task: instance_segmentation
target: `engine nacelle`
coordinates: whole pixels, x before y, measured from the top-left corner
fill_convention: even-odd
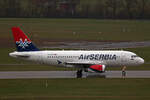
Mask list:
[[[88,68],[88,72],[96,72],[101,73],[105,72],[105,67],[107,66],[103,65],[93,65]]]

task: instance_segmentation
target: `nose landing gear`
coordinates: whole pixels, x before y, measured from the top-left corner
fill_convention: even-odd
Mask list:
[[[122,78],[125,79],[126,75],[126,67],[125,65],[122,69]]]

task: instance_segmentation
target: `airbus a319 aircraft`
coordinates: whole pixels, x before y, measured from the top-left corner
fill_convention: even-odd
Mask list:
[[[89,72],[94,72],[101,73],[105,72],[105,68],[109,66],[113,67],[122,66],[136,66],[144,63],[144,60],[140,57],[135,54],[135,53],[127,51],[111,50],[90,51],[83,50],[85,51],[77,50],[65,50],[67,51],[61,50],[48,50],[42,51],[37,48],[25,34],[19,27],[13,27],[12,30],[13,35],[17,50],[11,53],[8,54],[13,57],[22,59],[30,61],[39,62],[39,63],[51,65],[63,67],[74,67],[78,68],[77,73],[77,77],[82,77],[82,71]]]

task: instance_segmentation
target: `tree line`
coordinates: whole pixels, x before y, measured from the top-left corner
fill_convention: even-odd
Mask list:
[[[63,18],[61,17],[68,18],[90,18],[109,19],[150,19],[150,0],[0,0],[0,17],[20,17],[45,18]]]

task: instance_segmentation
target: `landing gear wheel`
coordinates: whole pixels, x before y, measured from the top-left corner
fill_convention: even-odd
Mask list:
[[[80,70],[78,70],[76,74],[77,74],[77,78],[82,78],[82,69]]]
[[[122,69],[122,78],[124,78],[125,80],[126,74],[126,67],[125,65]]]

